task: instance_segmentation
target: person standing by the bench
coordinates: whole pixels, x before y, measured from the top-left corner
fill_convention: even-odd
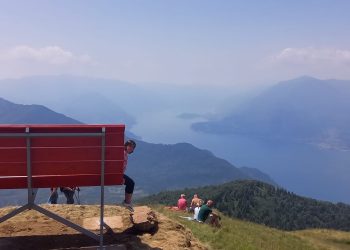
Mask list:
[[[80,190],[79,187],[60,187],[60,191],[64,193],[65,196],[67,201],[65,202],[68,204],[74,204],[74,198],[75,190]],[[48,201],[49,204],[57,204],[58,198],[58,188],[56,187],[52,187],[51,190],[51,194]]]
[[[74,204],[74,198],[75,190],[77,190],[80,188],[76,187],[60,187],[60,191],[64,193],[65,196],[67,201],[66,203],[69,204]]]
[[[125,198],[122,204],[129,210],[132,212],[134,211],[134,210],[131,203],[135,183],[134,182],[130,177],[125,174],[124,173],[123,180],[124,178],[125,192]],[[123,172],[125,173],[127,167],[128,159],[128,154],[134,153],[133,152],[136,147],[136,145],[135,141],[131,140],[129,140],[125,142],[124,147],[124,159]]]
[[[51,192],[48,202],[50,204],[57,204],[58,196],[58,190],[57,192],[58,188],[56,187],[52,187],[50,188]]]

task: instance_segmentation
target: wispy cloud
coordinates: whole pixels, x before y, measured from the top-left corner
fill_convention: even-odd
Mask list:
[[[282,79],[288,79],[297,77],[303,75],[308,75],[322,79],[336,78],[337,79],[350,79],[350,50],[346,49],[319,47],[309,47],[291,47],[283,49],[266,58],[259,64],[259,68],[261,75],[270,79],[269,76],[276,81],[280,81]]]
[[[304,48],[286,48],[281,51],[276,55],[271,58],[275,62],[299,64],[313,65],[322,64],[322,65],[327,64],[350,64],[350,50],[344,50],[332,48],[321,48],[308,47]]]
[[[87,55],[76,55],[72,52],[64,49],[58,46],[48,46],[39,48],[35,48],[25,45],[20,45],[3,52],[0,56],[1,60],[19,60],[32,61],[54,65],[61,65],[73,63],[88,64],[92,63],[94,61]]]
[[[26,45],[22,45],[0,50],[0,78],[5,78],[20,77],[34,75],[61,74],[93,75],[96,70],[99,66],[99,63],[95,62],[89,55],[75,53],[59,46],[54,46],[34,47]]]

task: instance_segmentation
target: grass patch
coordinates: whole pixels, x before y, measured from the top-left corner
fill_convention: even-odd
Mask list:
[[[313,245],[318,247],[321,248],[333,250],[334,249],[341,250],[350,249],[350,233],[341,231],[322,229],[314,229],[310,230],[302,230],[294,232],[292,233],[295,235],[303,239],[305,239],[312,243]]]
[[[153,209],[182,224],[192,231],[195,237],[211,249],[234,249],[251,250],[255,249],[282,250],[301,250],[324,249],[328,249],[315,247],[308,240],[288,232],[282,231],[257,224],[234,219],[221,215],[221,219],[222,227],[219,229],[214,228],[209,225],[186,220],[178,216],[190,216],[190,214],[185,214],[169,210],[161,206],[153,206]]]

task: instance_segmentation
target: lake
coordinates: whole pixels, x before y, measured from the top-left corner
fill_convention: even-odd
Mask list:
[[[191,123],[200,120],[186,120],[178,118],[171,112],[164,112],[160,113],[146,113],[138,118],[138,124],[131,131],[140,136],[146,141],[152,143],[173,144],[181,142],[188,142],[199,148],[209,150],[218,157],[225,159],[237,167],[246,166],[256,168],[266,173],[284,188],[299,195],[322,200],[350,203],[350,152],[331,149],[321,149],[316,146],[298,143],[284,142],[273,142],[256,138],[250,138],[246,136],[234,135],[215,135],[196,132],[190,129]]]

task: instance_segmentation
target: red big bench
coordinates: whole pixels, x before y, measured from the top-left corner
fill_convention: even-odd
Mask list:
[[[0,218],[0,223],[28,209],[32,209],[44,214],[94,239],[99,240],[101,248],[103,244],[103,227],[108,225],[103,222],[104,210],[104,185],[123,185],[124,141],[125,125],[0,125],[0,189],[28,189],[28,203]],[[62,187],[63,186],[101,186],[100,223],[100,234],[98,235],[36,204],[35,199],[38,188]]]

